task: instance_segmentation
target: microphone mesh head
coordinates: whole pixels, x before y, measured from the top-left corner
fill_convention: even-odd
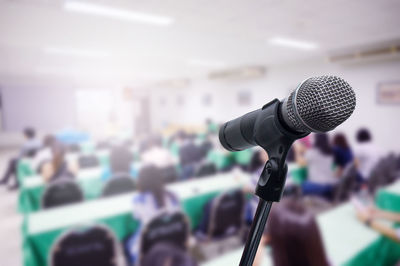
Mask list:
[[[335,76],[322,76],[309,78],[305,81],[294,91],[290,95],[287,102],[287,107],[288,117],[296,129],[307,132],[313,131],[316,132],[324,132],[332,130],[349,118],[355,108],[356,100],[355,94],[350,85],[344,80]]]

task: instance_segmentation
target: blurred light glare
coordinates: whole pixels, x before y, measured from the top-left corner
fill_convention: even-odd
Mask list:
[[[44,51],[48,54],[52,54],[70,56],[94,57],[108,57],[111,55],[107,52],[98,50],[89,50],[77,49],[58,47],[45,47]]]
[[[319,47],[318,46],[318,45],[314,43],[306,41],[300,40],[291,39],[291,38],[276,37],[269,40],[269,42],[270,44],[278,46],[287,47],[296,49],[307,50],[313,50]]]
[[[225,67],[226,65],[226,63],[219,61],[207,60],[197,59],[193,59],[188,61],[188,64],[193,66],[210,67]]]
[[[154,15],[145,13],[129,11],[127,10],[101,5],[76,1],[66,1],[64,4],[64,9],[68,11],[83,13],[117,19],[128,21],[132,21],[142,23],[150,24],[160,26],[167,26],[173,23],[173,19],[169,17],[163,16]]]

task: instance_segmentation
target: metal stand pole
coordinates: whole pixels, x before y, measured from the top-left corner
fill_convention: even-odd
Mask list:
[[[272,201],[266,201],[260,198],[258,206],[251,227],[241,259],[239,266],[252,266],[259,244],[262,234],[263,234],[267,219],[272,205]]]

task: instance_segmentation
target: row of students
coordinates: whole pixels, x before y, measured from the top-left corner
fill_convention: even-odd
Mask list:
[[[352,150],[344,134],[339,133],[333,136],[333,141],[330,142],[328,135],[324,133],[312,134],[312,146],[308,147],[301,142],[296,142],[294,147],[296,163],[301,166],[306,166],[308,171],[308,178],[302,185],[302,189],[304,194],[318,195],[327,198],[331,198],[334,186],[339,182],[344,170],[350,163],[354,163],[357,168],[359,174],[358,179],[359,182],[365,182],[369,177],[373,169],[377,164],[382,155],[381,151],[372,141],[371,133],[366,129],[360,129],[356,135],[357,143]]]

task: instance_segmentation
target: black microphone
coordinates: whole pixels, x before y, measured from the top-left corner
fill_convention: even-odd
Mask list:
[[[288,97],[281,101],[275,99],[264,105],[261,109],[251,112],[233,120],[227,122],[220,128],[219,137],[221,144],[230,151],[238,151],[258,145],[265,149],[268,153],[269,158],[261,174],[257,184],[255,194],[260,198],[239,266],[249,266],[253,264],[254,258],[273,202],[280,201],[285,183],[288,168],[285,162],[287,153],[295,140],[306,136],[311,132],[326,132],[332,130],[349,118],[355,109],[356,101],[355,93],[347,82],[337,76],[323,76],[305,79]]]
[[[319,77],[311,77],[300,83],[296,89],[286,98],[278,103],[278,109],[275,115],[275,119],[269,119],[269,121],[262,121],[267,113],[263,111],[278,101],[275,100],[267,104],[262,108],[225,123],[220,129],[219,136],[220,141],[224,148],[231,151],[240,151],[258,145],[264,147],[266,138],[275,138],[271,135],[267,136],[270,127],[276,127],[282,134],[291,136],[293,138],[300,138],[312,132],[326,132],[332,130],[349,118],[356,106],[356,99],[355,94],[350,85],[344,80],[339,77],[333,76],[321,76]]]

